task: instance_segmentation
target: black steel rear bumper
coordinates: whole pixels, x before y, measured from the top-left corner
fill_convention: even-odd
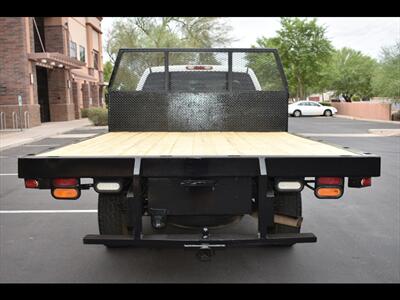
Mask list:
[[[239,247],[250,247],[274,245],[281,245],[297,243],[312,243],[317,241],[317,237],[311,233],[289,233],[285,234],[272,234],[268,235],[264,238],[259,238],[254,235],[243,235],[211,234],[208,239],[204,239],[198,234],[159,234],[143,235],[140,239],[136,239],[132,236],[120,235],[86,235],[83,239],[83,244],[105,244],[111,246],[154,247],[179,247],[199,249],[206,247],[212,248]]]

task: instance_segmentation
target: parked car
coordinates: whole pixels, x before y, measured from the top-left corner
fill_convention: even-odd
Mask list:
[[[331,116],[338,112],[336,108],[322,105],[320,103],[312,101],[299,101],[288,105],[288,111],[289,115],[291,115],[295,117],[306,116]]]

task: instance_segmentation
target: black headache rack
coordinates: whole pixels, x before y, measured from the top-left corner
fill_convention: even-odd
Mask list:
[[[266,229],[273,224],[274,179],[278,177],[295,178],[325,176],[350,177],[369,177],[380,176],[380,157],[367,153],[355,153],[355,156],[241,156],[179,157],[175,156],[139,157],[118,156],[114,157],[66,157],[26,156],[18,159],[18,178],[33,178],[47,180],[54,178],[99,178],[103,179],[122,178],[132,183],[127,193],[129,218],[128,222],[133,231],[132,236],[86,235],[83,240],[85,244],[105,244],[113,246],[180,246],[197,249],[223,248],[230,246],[253,246],[315,242],[316,238],[312,233],[268,234]],[[276,50],[272,49],[120,49],[109,85],[109,131],[287,131],[288,123],[287,109],[288,103],[288,91],[286,79]],[[258,214],[258,232],[251,235],[222,235],[206,231],[196,234],[156,234],[148,235],[142,233],[143,199],[143,181],[153,178],[207,178],[211,177],[237,177],[254,179]],[[222,70],[225,76],[212,92],[183,90],[176,72],[177,66],[210,66],[200,72],[214,72]],[[143,74],[157,74],[163,78],[161,89],[155,91],[143,84]],[[251,91],[238,80],[238,73],[259,78]]]
[[[288,89],[282,66],[276,49],[120,49],[109,85],[109,131],[288,131]],[[196,78],[184,79],[194,74],[204,74],[213,79],[202,86]],[[146,85],[144,80],[149,80],[156,75],[161,85]],[[207,68],[193,73],[190,68]],[[244,75],[248,80],[241,79]]]

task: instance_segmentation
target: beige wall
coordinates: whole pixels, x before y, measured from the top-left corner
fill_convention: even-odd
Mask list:
[[[85,47],[86,57],[85,61],[86,63],[86,68],[78,69],[71,70],[71,73],[75,75],[75,79],[77,80],[98,81],[100,77],[98,71],[103,71],[102,64],[102,52],[101,29],[101,24],[100,20],[96,17],[69,17],[68,20],[69,24],[70,36],[71,40],[77,43],[78,58],[79,60],[79,45]],[[93,68],[93,50],[99,51],[99,70],[94,70],[91,76],[88,68]]]
[[[101,31],[100,20],[96,17],[85,17],[86,21],[86,23],[88,23],[96,29],[96,30]]]
[[[85,60],[87,63],[88,57],[88,53],[87,55],[88,49],[87,44],[85,18],[83,17],[70,17],[68,21],[69,26],[70,40],[76,43],[77,44],[77,48],[78,58],[80,61],[79,50],[79,46],[83,46],[85,49]]]
[[[97,50],[98,52],[99,50],[99,36],[98,32],[97,32],[94,30],[92,30],[92,35],[93,45],[93,49]]]
[[[391,120],[391,104],[385,103],[358,102],[346,103],[348,102],[332,102],[331,104],[338,110],[337,114],[344,115],[366,119],[387,120]]]

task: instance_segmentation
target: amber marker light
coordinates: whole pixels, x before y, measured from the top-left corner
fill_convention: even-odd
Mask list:
[[[343,193],[343,189],[338,187],[317,187],[315,190],[315,194],[317,198],[322,198],[320,199],[329,198],[336,199],[341,197]]]
[[[80,190],[75,188],[53,188],[51,194],[52,192],[52,196],[57,199],[65,199],[74,200],[80,197]]]

